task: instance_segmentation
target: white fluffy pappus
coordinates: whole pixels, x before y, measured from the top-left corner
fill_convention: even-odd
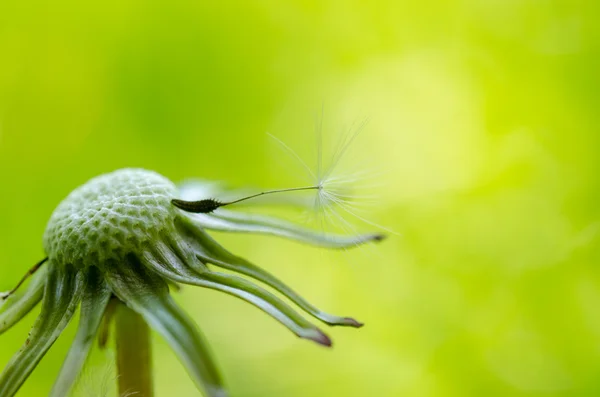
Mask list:
[[[329,226],[336,227],[349,234],[357,234],[357,226],[351,222],[351,218],[394,235],[399,235],[394,230],[369,220],[364,213],[366,208],[377,205],[377,196],[374,192],[377,178],[383,173],[374,172],[372,167],[368,166],[366,160],[354,161],[350,165],[346,159],[351,149],[368,124],[368,120],[353,124],[348,128],[344,129],[333,148],[328,163],[325,162],[325,152],[323,134],[322,113],[315,126],[316,144],[316,167],[311,168],[305,160],[294,150],[279,138],[268,133],[268,136],[303,168],[309,180],[310,186],[303,188],[295,188],[290,190],[313,190],[315,194],[309,213],[323,231]],[[351,171],[343,172],[341,168],[342,160],[346,160],[344,165],[348,165]],[[282,189],[278,192],[288,191],[288,189]]]

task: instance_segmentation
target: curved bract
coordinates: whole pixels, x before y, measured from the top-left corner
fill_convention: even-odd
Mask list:
[[[195,383],[209,397],[227,397],[226,388],[206,341],[194,323],[172,299],[168,284],[186,284],[217,290],[246,301],[270,315],[298,336],[326,346],[331,346],[331,339],[284,301],[266,289],[241,276],[247,276],[278,292],[307,313],[327,324],[357,327],[363,325],[355,319],[327,314],[308,302],[279,279],[248,261],[231,253],[206,233],[211,230],[268,234],[328,248],[347,248],[369,242],[379,241],[384,237],[378,233],[353,236],[332,235],[306,229],[292,223],[268,217],[220,209],[212,213],[191,214],[173,206],[171,201],[178,198],[178,190],[169,180],[153,172],[137,169],[124,169],[95,178],[73,192],[59,205],[49,221],[44,237],[44,245],[48,259],[19,298],[9,298],[0,315],[0,334],[24,317],[38,302],[42,301],[41,311],[25,344],[7,365],[0,376],[0,396],[7,397],[13,396],[60,334],[79,306],[81,311],[78,330],[51,394],[56,397],[68,395],[87,358],[92,342],[99,330],[111,298],[118,299],[136,312],[169,343]],[[217,185],[200,181],[195,187],[186,184],[184,196],[193,190],[200,200],[211,200]],[[208,264],[231,271],[240,275],[222,273],[209,268]]]
[[[5,303],[4,311],[0,313],[0,334],[4,333],[25,316],[42,300],[46,278],[46,268],[42,268],[34,275],[24,294],[15,299],[10,299],[14,297],[9,297]]]

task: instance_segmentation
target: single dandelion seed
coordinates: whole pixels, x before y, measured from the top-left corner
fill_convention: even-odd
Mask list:
[[[23,347],[13,357],[0,375],[0,397],[14,396],[69,322],[76,310],[80,310],[78,331],[49,396],[63,397],[68,395],[82,369],[95,337],[103,347],[110,336],[110,322],[115,321],[119,394],[153,395],[150,367],[150,346],[147,327],[151,327],[164,338],[175,352],[197,386],[207,397],[223,397],[228,395],[218,367],[204,338],[194,323],[172,299],[169,286],[184,284],[217,290],[246,301],[274,318],[298,336],[331,347],[331,339],[283,300],[258,284],[273,289],[311,316],[329,325],[359,327],[363,324],[353,318],[328,314],[307,301],[284,283],[263,269],[227,250],[209,235],[209,231],[268,234],[327,248],[346,248],[365,243],[380,241],[384,237],[380,232],[348,236],[314,231],[280,219],[221,208],[267,196],[301,190],[323,190],[320,185],[260,192],[246,197],[224,200],[228,195],[211,182],[188,183],[179,188],[166,178],[154,172],[140,169],[124,169],[97,177],[76,189],[56,208],[47,225],[43,239],[46,257],[32,268],[14,289],[1,295],[0,335],[18,322],[41,301],[41,310]],[[14,295],[30,275],[25,292],[19,296]],[[231,272],[215,271],[209,264]]]
[[[362,190],[368,190],[369,186],[364,182],[373,179],[374,174],[365,167],[359,165],[359,171],[347,174],[341,174],[337,171],[344,157],[363,131],[368,122],[367,118],[359,123],[355,123],[342,135],[334,149],[329,164],[324,165],[323,130],[323,108],[320,115],[315,121],[316,151],[316,169],[315,173],[303,158],[288,145],[280,139],[268,133],[267,135],[271,138],[302,167],[313,185],[299,190],[312,190],[316,192],[312,207],[312,213],[324,233],[327,225],[336,225],[347,233],[357,234],[356,226],[347,220],[344,214],[391,234],[398,235],[398,233],[386,227],[371,221],[361,214],[361,206],[368,202],[372,204],[377,202],[377,196],[373,194],[355,194],[357,184]],[[383,233],[379,237],[384,238]]]

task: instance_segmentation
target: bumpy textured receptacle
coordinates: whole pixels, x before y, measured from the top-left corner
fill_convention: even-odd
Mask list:
[[[54,264],[71,264],[76,267],[100,266],[108,261],[115,260],[120,262],[130,252],[141,252],[144,245],[157,239],[159,235],[172,230],[176,212],[170,202],[176,195],[176,187],[172,182],[155,172],[139,169],[123,169],[94,178],[74,191],[56,208],[47,226],[44,236],[44,249]]]

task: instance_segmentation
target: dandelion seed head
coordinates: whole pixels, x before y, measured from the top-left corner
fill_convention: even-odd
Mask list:
[[[176,214],[169,201],[176,195],[176,186],[163,176],[151,171],[135,169],[122,169],[93,179],[72,192],[55,210],[47,226],[44,236],[44,247],[49,257],[57,263],[68,263],[86,267],[103,263],[112,258],[118,260],[122,258],[129,252],[139,252],[141,247],[172,227]]]
[[[210,397],[228,396],[223,380],[199,330],[171,298],[169,285],[182,284],[217,290],[246,301],[275,319],[297,336],[327,347],[333,345],[329,336],[295,309],[289,302],[324,324],[359,328],[363,324],[351,317],[328,314],[310,303],[282,281],[258,266],[230,252],[213,238],[208,232],[253,233],[280,237],[328,249],[345,249],[382,240],[382,234],[370,233],[348,235],[320,232],[277,217],[241,212],[229,207],[262,197],[310,190],[316,193],[317,204],[328,218],[352,226],[332,208],[339,207],[354,215],[354,209],[348,201],[354,196],[346,188],[347,181],[320,167],[317,173],[308,172],[315,179],[312,185],[272,190],[236,197],[236,192],[226,192],[217,198],[211,195],[219,190],[217,186],[200,182],[196,189],[181,189],[164,177],[154,172],[138,169],[122,169],[93,179],[73,191],[52,214],[43,238],[46,257],[33,266],[9,293],[0,297],[10,296],[31,276],[25,293],[7,302],[8,310],[0,311],[0,334],[15,325],[36,305],[41,302],[41,311],[26,341],[0,374],[0,396],[13,397],[38,363],[64,329],[76,310],[80,308],[79,327],[61,370],[50,394],[55,397],[68,395],[84,365],[96,335],[106,335],[105,321],[111,321],[111,302],[125,306],[139,315],[141,320],[162,335],[173,349],[198,388]],[[180,198],[187,190],[201,193],[192,201]],[[335,165],[347,148],[346,143],[334,160]],[[289,303],[268,290],[281,294]],[[136,390],[119,390],[128,393]]]

